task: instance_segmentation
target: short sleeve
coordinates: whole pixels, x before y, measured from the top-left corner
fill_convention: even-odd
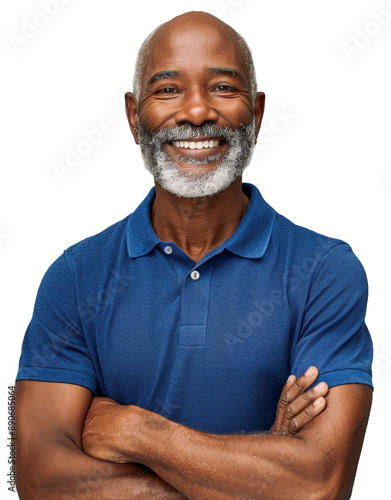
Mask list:
[[[314,365],[319,369],[319,377],[317,381],[325,381],[330,387],[343,384],[360,383],[373,387],[371,369],[373,350],[371,338],[365,322],[365,318],[368,290],[365,272],[360,262],[346,243],[340,243],[331,248],[317,263],[310,286],[300,330],[292,349],[291,372],[297,376],[301,376],[309,366]]]
[[[65,253],[51,265],[46,273],[39,288],[34,308],[33,316],[24,337],[18,373],[16,380],[26,379],[42,381],[70,383],[84,386],[96,394],[97,388],[97,381],[93,365],[81,324],[74,280]]]

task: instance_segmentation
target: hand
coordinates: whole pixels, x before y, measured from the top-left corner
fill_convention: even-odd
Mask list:
[[[317,368],[313,366],[308,369],[306,373],[297,380],[295,376],[291,375],[283,389],[278,403],[275,422],[269,432],[274,435],[279,435],[294,436],[322,412],[326,405],[326,401],[325,397],[329,390],[326,382],[321,382],[311,389],[306,391],[315,381],[318,376],[318,372]]]
[[[133,420],[137,411],[137,407],[124,406],[117,403],[110,398],[96,397],[92,400],[85,419],[82,435],[82,447],[84,452],[91,457],[115,463],[127,463],[130,461],[121,450],[127,435],[132,428],[135,427]],[[131,411],[134,408],[135,412]]]

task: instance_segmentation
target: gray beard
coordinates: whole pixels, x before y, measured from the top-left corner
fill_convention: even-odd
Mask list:
[[[222,128],[215,125],[206,123],[198,127],[188,124],[174,128],[164,128],[155,134],[138,121],[137,130],[142,155],[146,169],[152,174],[155,180],[166,190],[179,197],[190,198],[196,198],[214,195],[226,189],[241,175],[250,162],[255,144],[256,132],[254,117],[251,124],[247,126],[239,125],[236,131],[226,128]],[[228,144],[228,149],[220,163],[210,172],[197,173],[197,168],[193,172],[183,173],[162,148],[165,143],[177,140],[193,140],[198,138],[224,138]],[[208,156],[202,161],[192,158],[183,157],[178,155],[177,160],[185,161],[190,165],[204,165],[219,160],[221,155]]]

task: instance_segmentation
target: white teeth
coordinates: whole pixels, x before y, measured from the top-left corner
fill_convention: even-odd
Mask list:
[[[191,142],[185,141],[173,141],[173,143],[172,143],[174,147],[186,148],[194,150],[197,149],[206,149],[216,147],[218,146],[220,141],[218,140],[206,140],[202,141],[196,141],[198,142],[192,141]]]

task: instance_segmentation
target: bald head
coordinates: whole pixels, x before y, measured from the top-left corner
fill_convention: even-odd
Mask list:
[[[250,93],[254,102],[257,91],[257,86],[254,66],[251,52],[247,44],[241,36],[231,27],[213,15],[203,12],[194,11],[180,15],[165,23],[156,28],[144,41],[138,53],[135,70],[133,85],[134,94],[138,103],[142,93],[142,89],[145,84],[143,80],[148,65],[153,64],[154,60],[159,57],[159,45],[168,38],[175,39],[176,43],[180,43],[181,37],[186,38],[193,37],[194,43],[203,42],[207,39],[219,36],[224,42],[225,47],[229,47],[233,54],[237,54],[243,63]]]

